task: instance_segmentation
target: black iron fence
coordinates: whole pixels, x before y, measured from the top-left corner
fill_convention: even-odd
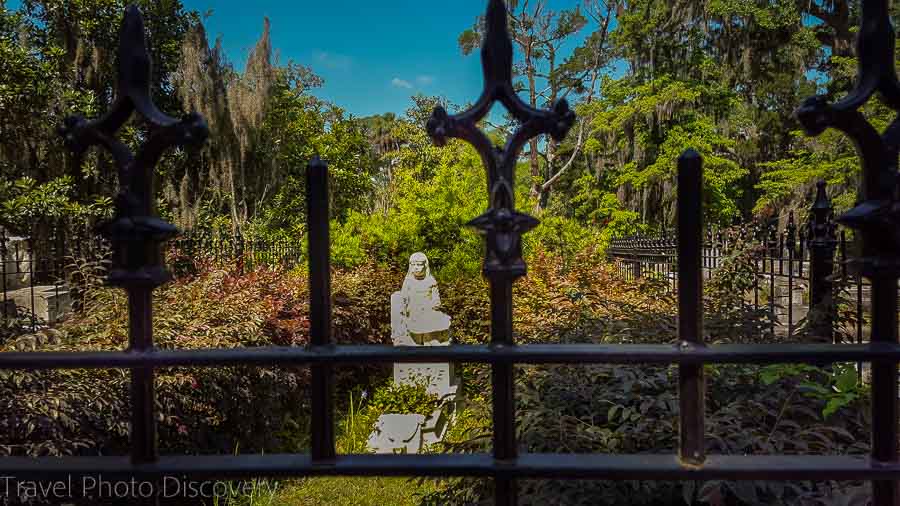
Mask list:
[[[180,268],[191,268],[199,261],[207,260],[217,263],[230,263],[240,270],[251,271],[260,268],[274,268],[291,269],[305,264],[307,255],[302,237],[294,238],[247,238],[239,234],[190,233],[167,242],[164,248],[170,269],[176,271]]]
[[[67,236],[62,227],[41,227],[40,232],[27,237],[15,236],[0,227],[0,320],[1,336],[6,337],[27,331],[34,332],[40,327],[53,325],[64,318],[79,305],[79,292],[85,281],[84,277],[89,276],[86,259],[102,258],[105,248],[99,237]]]
[[[741,254],[749,261],[751,285],[744,295],[757,314],[760,309],[768,309],[766,320],[769,334],[800,338],[801,333],[819,339],[825,338],[835,343],[867,343],[871,329],[871,286],[849,259],[855,244],[847,238],[853,234],[835,221],[833,210],[824,181],[817,185],[816,199],[806,218],[799,223],[791,211],[780,230],[776,218],[718,230],[708,230],[704,235],[701,266],[704,278],[708,279]],[[655,235],[632,236],[612,239],[606,253],[614,264],[617,275],[624,280],[655,280],[662,291],[675,292],[678,286],[677,265],[677,246],[675,236],[665,232]]]
[[[0,332],[0,338],[9,338],[26,333],[33,333],[43,327],[51,327],[82,308],[85,290],[103,280],[110,265],[111,248],[108,242],[90,228],[73,226],[67,223],[59,223],[34,231],[29,237],[15,236],[0,228]],[[231,265],[241,271],[250,271],[260,268],[291,269],[304,264],[306,255],[301,239],[245,239],[242,235],[198,232],[184,235],[166,243],[163,253],[171,270],[177,275],[193,272],[203,261]]]
[[[142,19],[136,7],[128,8],[122,29],[117,100],[109,114],[93,122],[71,116],[62,132],[76,154],[98,143],[115,151],[123,181],[114,219],[102,229],[113,246],[112,266],[106,281],[127,291],[129,308],[129,347],[127,351],[55,353],[0,353],[0,369],[128,368],[131,376],[131,457],[0,457],[0,474],[20,479],[61,480],[91,476],[156,483],[170,476],[226,479],[323,475],[472,476],[493,479],[496,505],[516,505],[519,479],[692,480],[872,480],[874,505],[900,506],[898,448],[898,388],[897,281],[900,276],[900,202],[897,195],[897,147],[900,143],[900,128],[889,128],[882,137],[857,110],[876,90],[883,94],[888,105],[900,111],[900,89],[894,69],[894,42],[887,0],[863,0],[859,48],[860,82],[846,100],[833,105],[821,96],[805,102],[797,116],[814,136],[828,127],[838,128],[857,141],[864,164],[862,203],[840,218],[861,235],[862,249],[855,264],[871,284],[871,338],[867,344],[796,344],[706,345],[703,338],[702,287],[702,163],[698,154],[690,151],[679,159],[677,247],[678,343],[653,345],[554,344],[516,345],[512,313],[512,283],[527,271],[521,255],[521,235],[538,225],[537,220],[514,209],[514,171],[522,149],[531,138],[546,133],[561,141],[574,123],[574,115],[563,100],[551,110],[536,110],[519,100],[512,83],[512,44],[508,35],[506,6],[502,0],[489,0],[482,55],[485,82],[481,97],[468,111],[452,116],[438,106],[426,127],[437,145],[455,136],[473,144],[481,156],[488,175],[489,210],[469,223],[485,234],[484,274],[490,283],[491,344],[432,347],[336,346],[331,329],[330,249],[327,166],[315,160],[307,170],[310,289],[310,345],[303,347],[267,347],[252,349],[161,350],[154,347],[151,293],[168,278],[161,262],[160,244],[178,234],[176,228],[152,215],[154,163],[166,148],[203,142],[209,131],[196,113],[177,121],[158,111],[149,96],[149,61]],[[861,361],[872,362],[872,455],[707,455],[705,440],[705,365],[717,363],[826,363]],[[534,454],[522,452],[517,442],[514,373],[517,365],[546,363],[678,364],[679,436],[677,451],[671,454]],[[491,454],[338,455],[335,448],[333,370],[336,365],[370,362],[475,362],[491,364],[492,378],[493,445]],[[158,455],[155,372],[164,367],[240,366],[310,366],[312,374],[311,454],[225,455]],[[496,102],[502,103],[521,126],[504,148],[497,147],[476,127]],[[135,110],[152,126],[138,157],[112,136]],[[153,503],[157,497],[140,497],[131,502]]]

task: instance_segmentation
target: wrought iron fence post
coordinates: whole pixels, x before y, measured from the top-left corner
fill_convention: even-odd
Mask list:
[[[854,141],[862,161],[862,202],[840,217],[839,222],[860,232],[862,239],[862,256],[854,260],[860,273],[871,280],[872,294],[872,344],[896,344],[898,340],[897,285],[900,269],[900,203],[898,199],[898,150],[900,146],[900,120],[896,120],[880,134],[859,110],[876,92],[880,94],[886,106],[900,112],[900,89],[895,66],[895,34],[891,22],[888,0],[863,0],[857,53],[859,70],[856,86],[845,99],[830,104],[827,96],[818,96],[807,99],[797,112],[798,119],[810,135],[818,135],[830,127],[840,130]],[[898,369],[896,360],[876,359],[872,365],[872,442],[871,457],[875,466],[898,463]],[[879,506],[900,506],[897,481],[873,480],[873,503]]]
[[[836,226],[833,220],[833,208],[827,195],[825,182],[820,180],[817,184],[817,193],[815,201],[810,211],[808,247],[810,254],[810,335],[813,339],[829,342],[833,341],[835,313],[833,294],[834,257],[837,247]]]
[[[309,252],[310,316],[310,344],[318,346],[333,345],[332,324],[330,246],[328,184],[329,186],[328,166],[316,157],[307,166],[307,195]],[[311,427],[311,450],[313,462],[331,461],[336,456],[334,430],[333,399],[334,381],[331,364],[316,364],[311,367],[312,378],[311,385],[311,405],[313,416]]]
[[[235,253],[238,266],[239,272],[242,276],[245,272],[244,251],[244,241],[242,233],[238,232],[235,237]]]
[[[31,331],[36,332],[37,323],[35,309],[35,283],[36,271],[34,253],[35,249],[33,236],[26,239],[26,249],[28,256],[28,261],[27,272],[29,280],[30,319],[31,323]]]
[[[79,157],[91,146],[100,145],[111,153],[118,171],[120,188],[115,200],[115,212],[112,219],[100,225],[99,230],[113,245],[113,262],[107,278],[108,284],[125,289],[128,295],[129,333],[129,351],[137,354],[153,351],[152,312],[152,291],[169,279],[162,261],[161,244],[179,233],[177,228],[155,216],[153,182],[155,166],[165,151],[171,147],[203,143],[208,135],[208,129],[202,117],[193,113],[180,120],[169,117],[157,109],[150,95],[151,64],[142,15],[135,5],[126,9],[121,28],[118,55],[118,74],[117,97],[109,112],[98,120],[88,121],[80,115],[69,116],[59,130],[69,148]],[[138,365],[131,368],[131,459],[134,464],[152,463],[158,459],[153,367],[146,365]],[[135,112],[143,117],[150,127],[145,143],[134,153],[114,136]]]
[[[504,0],[489,0],[485,19],[485,36],[481,51],[485,87],[477,102],[468,110],[451,117],[442,106],[437,106],[427,124],[427,132],[437,146],[444,145],[449,138],[458,138],[472,144],[481,157],[487,171],[489,208],[486,213],[470,221],[468,225],[477,228],[485,237],[485,256],[482,272],[489,281],[491,300],[491,341],[494,348],[514,347],[512,312],[512,287],[515,280],[526,274],[526,265],[522,257],[521,236],[538,225],[538,219],[516,211],[514,197],[515,167],[522,149],[530,139],[546,133],[559,142],[563,141],[576,120],[565,99],[556,102],[551,110],[538,110],[523,102],[516,92],[513,83],[513,46],[508,30],[507,9]],[[494,363],[492,369],[493,421],[494,426],[493,449],[495,461],[507,462],[517,458],[514,394],[514,365],[509,363]],[[497,147],[478,127],[478,122],[487,116],[495,102],[500,102],[519,123],[519,127],[503,148]],[[514,478],[495,476],[495,505],[516,505],[517,493]]]
[[[789,218],[785,235],[786,239],[786,245],[788,253],[788,280],[787,291],[788,297],[787,304],[788,336],[792,336],[794,328],[793,323],[793,310],[794,298],[793,294],[794,282],[794,264],[796,248],[797,232],[794,213],[792,210],[789,214]]]
[[[704,345],[703,333],[702,302],[703,278],[701,256],[703,243],[702,238],[702,159],[696,151],[688,150],[678,159],[678,235],[677,239],[678,257],[678,332],[680,345],[685,349]],[[704,426],[705,422],[705,385],[704,366],[681,364],[679,368],[679,393],[681,420],[680,429],[679,457],[682,462],[695,466],[702,465],[705,460]]]
[[[2,319],[5,324],[8,320],[16,317],[16,310],[14,306],[12,310],[12,315],[8,315],[9,309],[8,305],[7,284],[7,257],[8,253],[7,246],[7,238],[5,229],[0,228],[0,289],[2,289],[2,310]]]

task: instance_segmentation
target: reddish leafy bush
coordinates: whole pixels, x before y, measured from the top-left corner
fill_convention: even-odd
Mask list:
[[[677,443],[677,368],[652,366],[568,365],[516,368],[517,436],[521,451],[562,453],[674,453]],[[868,448],[869,412],[864,395],[853,396],[833,410],[829,407],[837,394],[828,387],[836,384],[831,371],[809,367],[801,370],[739,366],[708,366],[707,371],[707,448],[710,454],[865,454]],[[518,283],[515,312],[519,342],[666,343],[676,339],[674,300],[651,281],[635,284],[623,283],[610,276],[609,266],[589,260],[570,262],[568,267],[555,258],[538,254],[529,262],[529,276]],[[636,482],[524,480],[519,483],[522,504],[611,505],[695,505],[728,506],[770,504],[825,505],[834,504],[864,504],[865,487],[857,483],[811,482]],[[719,342],[759,342],[759,326],[743,324],[760,320],[754,309],[728,293],[741,283],[739,279],[718,279],[710,284],[705,303],[707,328]],[[490,504],[493,490],[488,480],[453,479],[425,498],[424,504]],[[481,419],[472,424],[468,433],[449,442],[448,450],[463,452],[490,452],[491,432],[489,404]],[[742,269],[738,264],[727,274],[733,277]]]
[[[307,444],[309,370],[305,368],[221,367],[159,370],[156,378],[161,452],[167,453],[220,453],[270,451],[301,451]],[[188,349],[250,347],[269,345],[302,346],[308,342],[308,279],[304,273],[260,269],[246,274],[209,264],[196,268],[196,274],[179,279],[157,290],[154,299],[154,342],[159,349]],[[0,371],[0,455],[125,454],[128,442],[128,372],[112,370],[43,371]],[[400,275],[366,266],[351,273],[334,273],[334,334],[341,343],[389,343],[389,293],[395,284],[399,286]],[[45,351],[119,350],[127,348],[127,308],[123,291],[98,287],[87,296],[85,311],[62,327],[65,336],[59,343],[35,342],[34,349]],[[338,390],[384,380],[388,368],[370,366],[349,371],[338,369]],[[15,349],[18,341],[6,344],[4,351]]]

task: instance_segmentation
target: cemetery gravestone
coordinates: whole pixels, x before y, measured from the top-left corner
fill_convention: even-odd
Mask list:
[[[21,307],[26,315],[32,315],[39,323],[54,324],[72,310],[72,301],[68,288],[64,285],[35,284],[33,279],[38,261],[32,255],[27,238],[12,236],[5,239],[1,270],[4,277],[1,284],[6,293],[0,293],[0,317],[15,318]]]
[[[427,392],[437,396],[442,402],[436,411],[427,417],[419,414],[399,413],[384,414],[380,417],[369,440],[369,447],[379,453],[403,452],[410,453],[418,452],[422,446],[442,440],[450,421],[458,389],[458,381],[452,363],[410,363],[406,364],[394,364],[393,379],[395,383],[416,385],[424,382]],[[431,274],[427,256],[423,253],[414,253],[409,259],[409,269],[400,291],[393,293],[391,299],[391,315],[392,341],[395,346],[445,346],[450,344],[450,317],[440,311],[440,296],[436,281]]]

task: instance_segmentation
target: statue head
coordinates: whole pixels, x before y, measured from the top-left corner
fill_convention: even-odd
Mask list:
[[[421,252],[418,252],[411,255],[409,261],[409,274],[421,281],[430,275],[430,271],[427,258],[425,254]]]

